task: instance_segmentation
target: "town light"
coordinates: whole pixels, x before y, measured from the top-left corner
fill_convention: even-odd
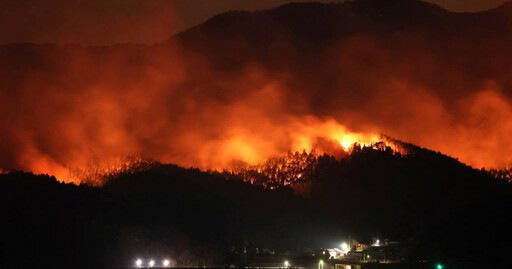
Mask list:
[[[437,264],[436,268],[438,269],[442,269],[445,267],[441,264]]]
[[[349,249],[349,247],[347,243],[345,242],[344,241],[341,245],[341,247],[342,251],[347,252]]]
[[[141,259],[137,259],[136,262],[135,261],[137,267],[140,267],[142,264],[142,260]]]
[[[333,257],[331,258],[335,258],[337,254],[336,251],[329,251],[330,258]]]
[[[149,267],[153,267],[155,263],[154,260],[150,260],[149,263]]]
[[[165,267],[169,266],[170,262],[168,259],[165,259],[163,262],[163,266]]]
[[[289,267],[290,265],[288,261],[285,261],[284,264],[285,267]]]
[[[324,264],[323,260],[321,260],[320,259],[319,264],[318,268],[320,269],[323,269],[323,262]]]

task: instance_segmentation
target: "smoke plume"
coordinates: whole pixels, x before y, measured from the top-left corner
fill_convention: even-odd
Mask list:
[[[445,153],[475,167],[503,167],[512,163],[510,134],[512,130],[512,105],[510,97],[512,82],[508,73],[512,57],[506,43],[480,39],[469,45],[462,40],[436,41],[427,36],[409,32],[394,36],[357,35],[340,38],[321,47],[303,47],[275,28],[278,38],[272,40],[274,45],[258,51],[243,41],[224,40],[224,49],[235,57],[235,62],[213,43],[204,41],[191,46],[177,40],[158,45],[116,45],[108,47],[95,47],[43,45],[8,45],[0,47],[0,125],[0,167],[52,174],[63,180],[70,180],[69,169],[101,166],[129,156],[136,156],[205,169],[224,169],[235,160],[257,165],[271,157],[291,151],[310,150],[318,138],[361,143],[376,142],[380,133]]]

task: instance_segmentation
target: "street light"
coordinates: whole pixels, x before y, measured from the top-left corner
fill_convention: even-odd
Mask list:
[[[142,264],[142,260],[141,259],[137,259],[136,262],[135,261],[137,267],[140,267]]]
[[[154,260],[150,260],[149,263],[149,267],[153,267],[155,263]]]
[[[437,264],[436,268],[438,269],[442,269],[445,267],[443,265],[439,263],[440,264]]]
[[[168,259],[165,259],[163,262],[163,266],[165,267],[169,266],[170,262]]]
[[[285,261],[284,264],[285,267],[289,267],[290,265],[288,261]]]

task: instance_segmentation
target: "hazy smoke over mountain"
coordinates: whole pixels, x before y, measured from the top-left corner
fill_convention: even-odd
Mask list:
[[[151,44],[162,41],[177,30],[179,23],[179,16],[172,2],[167,0],[112,0],[108,1],[88,0],[2,0],[0,12],[0,44],[24,42],[47,43],[56,43],[61,44],[70,43],[90,45],[106,45],[125,42]]]
[[[479,30],[472,30],[455,37],[438,29],[410,28],[396,32],[381,31],[339,36],[325,43],[324,36],[314,37],[321,45],[311,44],[290,32],[290,27],[268,27],[269,19],[250,25],[261,27],[261,31],[248,31],[248,40],[231,27],[232,38],[224,39],[210,36],[210,26],[197,29],[166,44],[154,46],[119,45],[110,47],[95,47],[20,45],[0,47],[0,123],[3,127],[0,133],[0,167],[55,174],[65,180],[69,167],[87,167],[104,164],[126,156],[141,156],[162,161],[203,168],[224,168],[236,159],[254,164],[291,150],[310,149],[318,137],[339,140],[376,140],[375,135],[381,133],[446,153],[476,167],[501,167],[512,163],[510,134],[512,130],[512,113],[509,40],[498,33],[485,34]],[[465,41],[474,36],[471,43]]]
[[[312,2],[308,0],[197,0],[113,0],[107,1],[97,0],[3,0],[0,3],[0,44],[19,42],[52,43],[73,43],[87,45],[108,45],[125,42],[151,44],[164,40],[171,35],[196,25],[217,14],[232,10],[258,10],[267,9],[291,2]],[[487,10],[503,4],[507,0],[428,0],[452,11],[462,12]],[[346,0],[319,0],[320,2],[329,3],[343,2]]]

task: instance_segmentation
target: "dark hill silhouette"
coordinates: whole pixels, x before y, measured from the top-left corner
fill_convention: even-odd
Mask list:
[[[318,239],[305,232],[312,230],[328,235],[316,221],[322,220],[321,214],[313,221],[309,221],[309,217],[314,215],[314,207],[299,197],[295,197],[290,189],[272,191],[252,186],[235,179],[228,180],[223,176],[170,165],[156,165],[150,170],[134,174],[128,173],[110,181],[102,188],[58,183],[55,178],[18,172],[0,175],[1,206],[4,217],[1,225],[2,237],[2,267],[105,268],[132,266],[135,257],[153,255],[169,256],[181,266],[220,265],[237,262],[237,255],[245,248],[250,255],[254,255],[256,247],[264,251],[281,253],[299,246],[308,246],[318,244]]]
[[[319,50],[328,47],[343,38],[353,35],[365,34],[379,36],[386,36],[397,31],[413,31],[431,29],[444,29],[444,26],[450,26],[461,17],[465,16],[448,12],[436,6],[420,1],[382,1],[360,0],[346,2],[338,4],[304,3],[295,3],[284,5],[275,9],[254,12],[234,11],[215,16],[206,22],[181,33],[170,39],[179,41],[188,47],[210,56],[224,66],[235,64],[242,64],[248,60],[259,60],[268,64],[271,59],[276,58],[280,61],[292,60],[295,56],[289,53],[281,54],[293,48],[300,51],[302,55],[317,54]],[[208,45],[203,44],[207,39]]]
[[[184,39],[192,38],[196,34],[218,35],[230,32],[229,37],[254,36],[265,37],[265,31],[269,37],[273,33],[268,26],[286,28],[294,36],[304,36],[310,39],[320,32],[333,38],[339,38],[343,35],[370,32],[377,30],[399,31],[406,29],[414,29],[421,26],[426,29],[446,28],[454,30],[458,27],[471,27],[475,25],[482,25],[487,26],[491,23],[495,23],[497,30],[509,29],[507,25],[502,23],[507,17],[512,8],[512,2],[508,2],[499,7],[486,11],[471,13],[461,13],[449,11],[436,5],[419,0],[392,0],[388,1],[374,0],[355,0],[339,3],[327,4],[316,2],[286,4],[274,9],[253,12],[241,11],[232,11],[215,16],[203,23],[184,31],[173,38]]]
[[[222,70],[240,71],[244,67],[256,64],[278,73],[289,72],[295,77],[289,86],[304,94],[313,105],[327,94],[334,94],[335,89],[344,89],[344,94],[357,91],[372,94],[361,81],[354,82],[350,78],[363,80],[367,77],[380,81],[382,75],[372,73],[372,68],[387,70],[383,78],[405,78],[428,87],[444,98],[447,103],[467,94],[471,88],[481,84],[483,79],[494,79],[506,89],[510,89],[511,81],[503,71],[511,67],[507,59],[512,58],[509,48],[512,44],[512,29],[510,25],[511,1],[493,10],[473,13],[462,13],[452,12],[419,0],[394,0],[390,1],[368,0],[355,0],[336,4],[308,3],[292,3],[274,9],[252,12],[234,11],[216,16],[169,39],[169,42],[177,42],[208,59],[210,64]],[[354,57],[345,59],[343,72],[334,73],[331,64],[333,57],[339,56],[340,52]],[[321,99],[319,107],[312,107],[315,112],[328,114],[333,109]],[[344,104],[337,91],[333,99]],[[378,44],[376,49],[371,44]],[[341,85],[334,84],[341,80]],[[322,95],[316,96],[313,91]]]
[[[253,12],[239,11],[234,11],[218,15],[199,25],[185,31],[171,38],[179,40],[188,46],[203,47],[201,42],[208,39],[209,45],[208,53],[221,49],[223,43],[227,47],[233,44],[242,44],[252,49],[270,49],[286,41],[296,46],[311,49],[326,47],[343,38],[353,35],[369,35],[385,37],[414,33],[418,35],[427,34],[431,37],[446,38],[460,37],[470,33],[473,37],[486,38],[493,33],[504,35],[511,31],[507,23],[512,3],[509,2],[495,9],[483,12],[473,13],[461,13],[451,12],[429,3],[418,0],[393,0],[389,1],[371,0],[355,0],[332,4],[324,4],[316,2],[287,4],[274,9]]]
[[[364,242],[375,236],[407,242],[408,248],[403,258],[411,262],[425,258],[461,263],[467,268],[468,259],[475,264],[502,262],[510,235],[506,226],[507,210],[511,210],[512,187],[507,183],[494,180],[488,173],[470,168],[451,158],[425,149],[415,148],[415,153],[408,156],[395,155],[390,152],[365,148],[340,161],[326,155],[321,157],[311,179],[312,193],[310,200],[295,196],[289,187],[268,190],[219,173],[211,173],[169,165],[155,165],[147,171],[122,175],[106,183],[103,188],[58,183],[54,178],[22,173],[12,173],[0,175],[1,204],[8,219],[2,223],[4,253],[2,263],[8,266],[68,266],[88,268],[130,265],[135,255],[149,255],[170,254],[182,265],[243,263],[242,257],[257,257],[256,249],[282,253],[304,248],[324,247],[339,243],[339,239],[351,235]],[[482,246],[493,245],[493,250],[481,251]],[[244,248],[247,254],[240,256]]]

